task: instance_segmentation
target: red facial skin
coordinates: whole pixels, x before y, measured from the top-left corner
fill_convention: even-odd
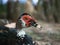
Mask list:
[[[21,19],[23,19],[26,24],[26,27],[30,27],[31,23],[30,21],[32,20],[36,22],[34,18],[28,15],[24,15],[24,17],[23,15]]]

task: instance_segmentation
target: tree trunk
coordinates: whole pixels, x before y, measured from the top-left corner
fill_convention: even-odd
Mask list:
[[[43,1],[44,0],[39,0],[36,7],[37,15],[38,15],[37,18],[45,21],[47,20],[45,15],[44,12]]]
[[[13,2],[13,0],[8,0],[7,9],[7,14],[8,12],[7,17],[7,19],[11,20],[15,22],[16,22],[17,19],[20,14],[20,7],[19,2],[20,1],[16,0],[16,2]]]
[[[52,8],[54,19],[56,23],[60,23],[60,0],[53,0],[52,3],[53,1]]]
[[[50,22],[55,22],[54,19],[51,7],[52,3],[52,2],[49,1],[51,0],[40,0],[38,1],[37,10],[39,15],[38,16],[45,21]],[[51,4],[50,5],[50,3],[51,3]]]
[[[27,0],[26,4],[25,5],[25,12],[32,14],[35,12],[34,6],[32,4],[32,0]]]
[[[19,18],[20,12],[20,5],[18,0],[16,0],[15,4],[14,2],[14,6],[13,10],[14,8],[13,15],[13,20],[16,21],[17,21],[18,16]]]
[[[7,19],[12,20],[13,16],[12,15],[12,0],[8,0],[7,5]]]

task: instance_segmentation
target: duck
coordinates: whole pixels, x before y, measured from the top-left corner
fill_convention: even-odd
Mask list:
[[[27,35],[25,31],[23,30],[25,30],[29,27],[33,26],[39,28],[41,28],[41,25],[39,25],[34,17],[33,17],[28,13],[25,13],[21,14],[18,18],[16,22],[9,23],[3,26],[0,26],[0,32],[2,30],[3,33],[4,31],[8,33],[7,34],[10,32],[11,32],[10,35],[16,34],[13,36],[21,37],[25,37],[25,35]]]

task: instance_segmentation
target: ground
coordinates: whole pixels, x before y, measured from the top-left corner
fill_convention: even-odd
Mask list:
[[[60,24],[55,24],[57,23],[53,24],[55,23],[49,23],[41,21],[38,21],[38,25],[39,23],[42,27],[42,29],[34,28],[36,27],[31,27],[25,30],[28,35],[32,36],[33,40],[39,44],[37,45],[60,45]],[[9,27],[13,26],[14,26],[15,23],[11,23],[13,24],[9,25]],[[14,28],[15,27],[13,27],[13,28]]]
[[[38,22],[42,27],[42,29],[38,29],[33,27],[30,27],[28,30],[30,31],[25,31],[34,38],[32,39],[34,40],[40,45],[60,45],[60,24],[49,23],[40,21]],[[35,30],[35,31],[34,32],[34,30]]]

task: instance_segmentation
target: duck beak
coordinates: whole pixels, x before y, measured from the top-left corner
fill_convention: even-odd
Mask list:
[[[37,25],[36,27],[38,28],[42,28],[42,26],[38,24]]]
[[[34,21],[31,21],[31,25],[38,28],[42,28],[43,27],[39,24],[36,24],[38,23]]]

